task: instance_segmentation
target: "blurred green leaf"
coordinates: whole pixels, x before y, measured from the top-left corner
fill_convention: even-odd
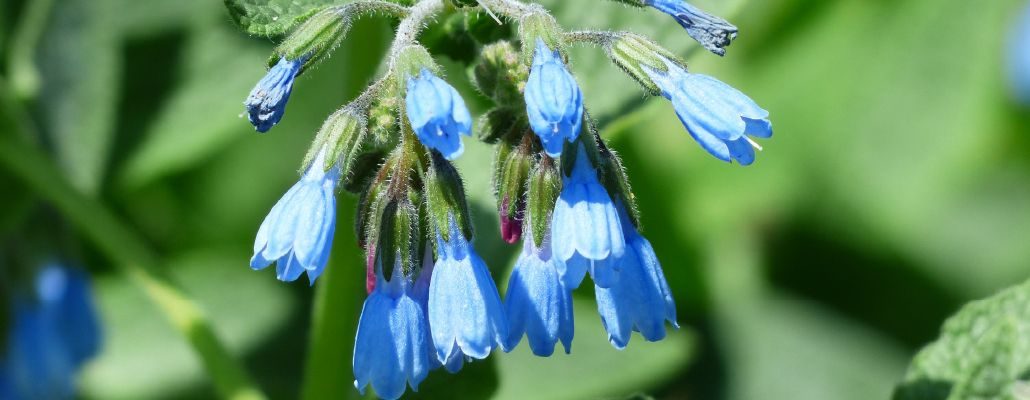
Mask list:
[[[805,211],[840,235],[862,245],[894,249],[916,261],[914,265],[965,297],[981,295],[1023,279],[1030,248],[1018,243],[1030,234],[1030,173],[1007,158],[1004,114],[998,112],[1005,98],[1000,65],[1006,18],[1024,1],[1010,0],[976,4],[952,0],[899,2],[834,2],[819,7],[819,15],[773,43],[764,43],[760,52],[745,53],[742,62],[728,63],[719,75],[769,109],[777,134],[767,145],[756,166],[764,169],[768,159],[789,159],[797,166],[787,173],[806,181],[806,190],[797,192],[810,206]],[[978,279],[967,279],[970,271],[977,270]],[[960,24],[953,17],[963,15]]]
[[[295,25],[301,22],[323,6],[347,2],[347,0],[224,0],[230,14],[235,22],[245,31],[250,34],[265,36],[278,36],[286,33]]]
[[[42,84],[39,99],[43,129],[51,137],[60,166],[71,182],[79,189],[89,193],[96,193],[104,176],[113,137],[117,97],[119,92],[120,63],[117,51],[117,34],[109,1],[79,0],[66,0],[53,8],[48,27],[42,36],[37,61]]]
[[[130,187],[141,185],[171,171],[180,170],[208,157],[215,151],[246,132],[248,125],[241,117],[243,100],[259,76],[267,51],[266,47],[235,34],[230,27],[220,24],[199,27],[190,35],[184,51],[181,81],[147,131],[139,134],[145,135],[137,151],[132,154],[121,173],[122,183]]]
[[[559,344],[554,355],[544,358],[533,355],[524,339],[512,353],[498,355],[498,368],[501,378],[499,391],[494,398],[499,400],[516,399],[588,399],[593,398],[626,397],[636,392],[657,386],[676,374],[688,365],[696,353],[696,339],[689,327],[683,327],[678,330],[670,328],[666,339],[653,343],[644,342],[639,335],[634,335],[631,344],[621,351],[614,349],[608,341],[593,301],[574,298],[574,310],[576,333],[571,354],[564,354]]]
[[[893,383],[904,368],[904,351],[881,335],[808,301],[797,299],[768,287],[763,280],[761,268],[762,258],[754,233],[728,231],[710,241],[707,268],[714,298],[716,345],[725,356],[727,399],[860,400],[888,398]]]
[[[104,399],[165,398],[180,396],[199,390],[211,393],[210,383],[197,359],[175,331],[134,286],[122,276],[110,276],[95,281],[98,305],[103,322],[105,341],[101,355],[87,366],[81,378],[82,393],[87,397]],[[184,253],[169,261],[171,274],[193,293],[197,301],[203,304],[217,331],[234,353],[241,354],[258,346],[289,316],[296,304],[286,287],[267,274],[255,273],[246,267],[247,254],[234,250],[203,249]],[[226,283],[231,283],[232,290],[226,290]]]
[[[968,304],[945,322],[939,339],[922,350],[915,356],[903,382],[896,390],[894,399],[903,400],[1016,399],[1017,382],[1030,379],[1030,281],[988,298]]]

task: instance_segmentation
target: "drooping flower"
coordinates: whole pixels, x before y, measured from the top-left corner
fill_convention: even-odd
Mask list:
[[[737,36],[738,28],[723,19],[707,13],[682,0],[644,0],[644,3],[674,17],[678,23],[686,29],[687,33],[709,51],[721,56],[725,54],[726,49]]]
[[[559,272],[566,287],[571,290],[577,288],[588,270],[597,285],[608,288],[617,278],[616,272],[619,267],[614,261],[623,255],[625,244],[617,211],[610,196],[598,179],[597,171],[588,157],[583,145],[578,145],[571,176],[563,176],[563,186],[555,206],[551,226],[551,235],[553,242],[553,256],[559,263]]]
[[[689,73],[677,64],[665,60],[667,71],[645,68],[650,77],[672,103],[677,115],[688,131],[703,148],[716,157],[727,162],[734,160],[743,165],[750,165],[755,159],[755,147],[762,149],[749,137],[768,138],[773,134],[768,111],[764,110],[743,93],[716,79],[705,75]]]
[[[1026,104],[1030,104],[1030,4],[1028,4],[1017,20],[1011,37],[1009,41],[1008,57],[1009,59],[1008,66],[1011,84],[1016,98]]]
[[[305,59],[287,60],[284,56],[265,75],[252,90],[244,103],[248,112],[248,119],[258,132],[266,132],[280,122],[285,113],[285,109],[291,93],[294,80],[304,63]]]
[[[665,320],[677,328],[675,304],[660,264],[650,243],[638,232],[629,219],[625,208],[620,205],[620,215],[627,246],[626,251],[618,261],[622,265],[618,281],[607,288],[595,286],[595,294],[599,313],[612,345],[620,349],[624,348],[630,340],[631,331],[637,331],[648,341],[658,341],[665,337]]]
[[[558,51],[550,49],[541,39],[537,39],[532,66],[525,89],[526,110],[531,126],[543,145],[546,152],[553,157],[559,156],[565,142],[575,140],[581,129],[583,116],[583,106],[582,93],[574,78],[565,65]]]
[[[75,374],[87,361],[98,353],[101,345],[101,330],[94,308],[88,280],[84,273],[56,265],[47,265],[36,276],[34,291],[26,296],[16,296],[12,301],[12,309],[6,348],[0,360],[0,399],[58,399],[74,397]]]
[[[441,233],[437,232],[437,248],[438,258],[434,266],[429,290],[428,311],[433,340],[439,360],[447,365],[455,361],[455,357],[467,357],[481,359],[486,358],[494,347],[504,347],[508,331],[506,320],[498,291],[484,262],[475,251],[452,218],[448,235],[450,240],[445,240]]]
[[[407,118],[419,139],[425,146],[440,151],[449,161],[461,155],[464,149],[460,135],[471,135],[471,116],[460,94],[451,86],[427,69],[422,69],[418,77],[409,77],[407,82],[406,107]]]
[[[284,281],[293,281],[306,271],[311,285],[322,272],[327,262],[335,228],[335,214],[336,210],[335,189],[340,177],[339,166],[335,165],[326,171],[323,159],[324,152],[320,152],[298,182],[280,199],[265,218],[258,231],[250,264],[253,269],[263,269],[272,263],[276,263],[277,279]]]
[[[566,353],[570,352],[574,331],[571,292],[566,289],[559,276],[557,262],[552,258],[549,237],[545,237],[542,247],[537,248],[531,235],[527,235],[523,244],[523,250],[515,264],[509,282],[504,305],[509,324],[509,331],[507,347],[512,350],[525,334],[533,353],[539,356],[550,356],[553,352],[556,343],[560,340],[565,349]]]
[[[431,369],[440,364],[433,362],[432,346],[426,310],[426,291],[423,277],[432,272],[423,270],[417,280],[410,276],[405,276],[398,261],[395,265],[391,280],[386,281],[380,271],[374,289],[365,301],[359,321],[353,356],[353,369],[355,376],[355,387],[363,394],[366,387],[371,385],[379,397],[387,399],[398,399],[409,386],[415,391]]]

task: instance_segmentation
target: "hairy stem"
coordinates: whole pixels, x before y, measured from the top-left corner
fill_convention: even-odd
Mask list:
[[[426,20],[436,15],[443,7],[443,0],[419,0],[416,4],[410,7],[408,15],[401,22],[397,29],[395,36],[388,53],[388,56],[391,61],[391,71],[392,69],[393,61],[405,47],[415,43],[419,35],[426,26]]]

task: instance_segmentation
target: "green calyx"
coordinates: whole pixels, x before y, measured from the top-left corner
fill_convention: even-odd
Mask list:
[[[346,11],[345,5],[337,7],[330,7],[318,12],[308,19],[289,35],[275,50],[268,60],[268,65],[272,66],[278,62],[280,57],[284,57],[289,60],[306,59],[302,67],[302,71],[327,57],[339,44],[351,27],[351,17]]]
[[[333,113],[324,123],[317,134],[314,144],[306,155],[304,165],[310,165],[319,154],[323,152],[324,162],[324,167],[326,171],[338,164],[341,169],[342,177],[350,175],[352,167],[362,147],[362,143],[367,131],[367,125],[364,117],[347,106]]]
[[[605,52],[614,63],[642,86],[647,91],[653,95],[660,95],[660,89],[653,81],[646,69],[664,72],[669,70],[667,62],[675,64],[685,69],[687,65],[674,54],[646,37],[631,33],[618,33],[618,37],[605,45]]]
[[[419,213],[418,208],[406,197],[389,201],[382,210],[376,244],[376,256],[380,264],[383,275],[386,280],[391,280],[395,265],[400,264],[400,270],[407,276],[412,276],[419,266],[419,240],[420,236]]]
[[[440,75],[440,68],[435,62],[430,53],[421,45],[414,44],[404,47],[398,54],[394,61],[393,68],[397,73],[401,87],[403,87],[403,82],[406,82],[408,78],[419,76],[422,70],[426,69],[436,75]]]
[[[553,50],[557,50],[564,55],[564,43],[562,39],[562,29],[553,16],[542,11],[527,15],[521,19],[519,36],[524,50],[522,53],[522,62],[526,65],[531,65],[535,47],[538,40],[542,40],[544,44]]]
[[[516,218],[525,199],[530,169],[534,163],[535,153],[532,139],[532,135],[525,135],[521,144],[502,155],[504,158],[496,160],[496,169],[494,184],[497,197],[498,211],[510,218]],[[500,144],[499,148],[508,147],[507,144]]]
[[[426,174],[425,189],[425,195],[428,215],[433,229],[440,233],[445,241],[450,241],[450,222],[452,218],[467,240],[472,240],[473,234],[463,183],[460,176],[454,166],[437,151],[431,151],[430,160],[430,166]]]
[[[511,145],[515,145],[511,142],[517,142],[522,135],[528,134],[529,127],[527,118],[525,114],[524,108],[515,109],[511,107],[497,107],[492,109],[479,118],[477,125],[477,130],[479,139],[490,144],[496,144],[503,141]]]
[[[561,180],[554,160],[544,154],[529,174],[529,179],[527,184],[526,209],[526,226],[530,229],[532,238],[536,246],[542,246],[545,237],[550,228],[551,217],[556,202],[561,190]]]

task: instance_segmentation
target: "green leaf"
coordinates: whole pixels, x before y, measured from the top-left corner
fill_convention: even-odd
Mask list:
[[[1014,399],[1030,372],[1030,281],[988,298],[968,304],[945,322],[938,340],[924,348],[915,356],[903,382],[897,388],[894,399],[902,400]]]
[[[197,397],[193,391],[203,388],[210,394],[210,379],[187,345],[137,288],[121,274],[97,279],[95,283],[98,309],[103,321],[105,339],[103,352],[85,368],[81,377],[81,393],[87,398],[160,398],[180,396]],[[275,280],[271,274],[254,272],[246,266],[247,254],[238,252],[246,249],[220,250],[216,249],[185,252],[173,258],[169,264],[172,275],[190,289],[197,301],[205,306],[205,310],[217,324],[216,328],[233,352],[239,354],[257,348],[282,325],[294,310],[296,303],[286,286]],[[231,283],[232,290],[226,291],[226,283]]]
[[[242,101],[253,85],[260,78],[261,68],[267,55],[267,48],[235,35],[231,27],[215,25],[199,27],[190,36],[184,50],[182,80],[147,130],[137,150],[130,156],[121,172],[121,183],[131,187],[142,185],[167,173],[189,167],[248,131],[249,125],[240,116],[243,109]]]
[[[349,2],[345,0],[225,0],[225,4],[234,21],[249,34],[264,36],[278,36],[287,33],[292,27],[306,19],[325,6]]]
[[[574,298],[574,310],[576,333],[571,354],[564,354],[559,344],[554,355],[544,358],[533,355],[524,339],[513,352],[498,356],[498,368],[501,378],[499,390],[494,398],[499,400],[518,399],[561,399],[620,398],[645,389],[653,388],[685,368],[695,355],[697,345],[695,335],[686,326],[676,330],[669,327],[668,336],[660,342],[646,343],[639,335],[635,335],[628,347],[622,351],[614,349],[608,341],[593,301]]]
[[[87,193],[96,193],[103,178],[113,138],[120,70],[116,31],[108,1],[68,0],[53,8],[48,27],[41,38],[37,60],[41,81],[39,102],[42,116],[42,128],[52,139],[60,167],[74,185]]]

